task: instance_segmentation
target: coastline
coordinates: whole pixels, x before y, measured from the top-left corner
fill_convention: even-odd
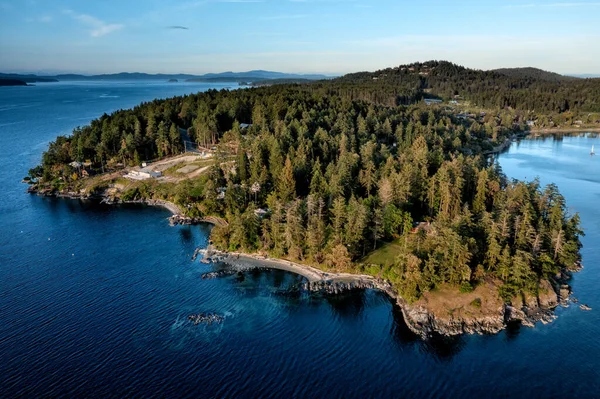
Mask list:
[[[535,295],[523,294],[506,303],[499,298],[497,283],[487,281],[476,289],[477,296],[465,293],[460,293],[457,287],[447,290],[444,297],[437,292],[425,292],[419,300],[411,303],[406,300],[397,292],[389,281],[370,275],[351,273],[326,272],[317,268],[283,259],[271,258],[256,254],[218,251],[211,247],[205,251],[216,256],[213,260],[236,266],[244,266],[240,269],[255,268],[263,268],[283,270],[302,276],[308,281],[302,287],[309,291],[335,295],[352,289],[375,289],[385,292],[394,306],[399,306],[409,330],[425,339],[435,334],[450,336],[462,334],[495,334],[507,327],[509,323],[516,322],[526,326],[533,326],[537,321],[548,322],[554,320],[553,310],[560,304],[566,304],[570,294],[570,288],[567,284],[567,270],[554,278],[541,280],[539,285],[544,291]],[[225,220],[215,216],[201,217],[186,216],[183,209],[172,202],[161,199],[143,199],[124,201],[117,196],[105,192],[89,194],[84,191],[53,191],[41,190],[36,186],[31,186],[27,191],[32,194],[69,199],[97,201],[108,205],[131,204],[139,204],[162,207],[172,214],[168,219],[171,226],[178,225],[192,225],[203,223],[223,226],[229,223]],[[500,152],[509,147],[518,134],[516,133],[496,148],[493,152]],[[210,256],[205,256],[205,260],[210,260]]]
[[[508,149],[514,140],[521,139],[528,136],[534,137],[538,137],[546,135],[558,134],[581,133],[600,133],[600,127],[581,128],[583,127],[576,128],[549,128],[528,130],[520,132],[516,132],[513,134],[502,143],[492,148],[493,149],[482,153],[486,156],[497,154],[503,152]]]
[[[145,199],[126,201],[120,200],[115,200],[105,196],[95,197],[78,195],[75,193],[69,193],[65,194],[61,193],[57,193],[55,196],[59,198],[78,200],[93,200],[97,199],[102,204],[114,205],[125,204],[136,204],[165,208],[175,216],[183,214],[182,209],[177,205],[169,201],[163,200]]]
[[[181,208],[177,205],[171,202],[163,200],[138,200],[136,201],[121,201],[116,204],[143,204],[148,206],[161,207],[168,210],[174,215],[178,215],[182,214]],[[112,204],[111,202],[102,200],[101,203]]]
[[[600,127],[592,127],[588,128],[580,127],[576,127],[572,128],[552,128],[534,129],[527,131],[527,134],[538,135],[554,134],[555,133],[559,134],[566,133],[584,133],[588,132],[593,133],[600,133]]]
[[[243,269],[252,268],[262,268],[282,270],[302,276],[308,281],[302,287],[311,292],[317,292],[333,295],[357,289],[374,289],[385,292],[393,306],[398,306],[409,329],[424,340],[436,335],[451,336],[466,334],[496,334],[512,323],[533,327],[539,320],[545,324],[557,318],[552,312],[559,304],[566,305],[572,292],[566,283],[570,277],[567,270],[551,281],[545,280],[541,281],[544,291],[540,294],[516,298],[510,304],[502,303],[497,297],[478,310],[470,306],[468,294],[453,292],[451,307],[442,311],[436,308],[440,301],[428,293],[418,301],[410,303],[397,292],[389,281],[363,274],[326,272],[317,268],[283,259],[267,257],[256,253],[230,252],[216,250],[211,246],[204,251],[206,261],[220,262]],[[127,201],[117,200],[104,196],[88,196],[72,192],[50,194],[56,197],[65,199],[96,200],[108,205],[131,204],[143,204],[149,206],[157,206],[168,210],[173,214],[168,219],[172,226],[179,224],[188,225],[203,223],[218,225],[226,224],[226,220],[216,217],[193,218],[184,215],[181,208],[172,202],[164,200],[141,200]],[[36,194],[48,196],[48,192]]]
[[[258,254],[220,251],[209,246],[204,252],[206,261],[220,262],[235,268],[261,268],[283,270],[303,276],[307,281],[303,288],[309,291],[334,295],[356,289],[376,289],[386,294],[393,306],[397,306],[402,313],[405,323],[412,332],[425,340],[435,335],[450,336],[466,334],[495,334],[503,330],[510,324],[516,323],[532,328],[538,321],[547,324],[555,319],[554,310],[559,304],[566,305],[571,294],[570,287],[564,283],[571,277],[564,273],[553,283],[547,280],[540,281],[540,292],[536,295],[527,295],[522,298],[516,298],[512,304],[503,303],[498,297],[486,298],[487,306],[482,309],[467,309],[472,295],[477,296],[486,291],[496,293],[489,286],[494,286],[494,282],[487,282],[473,292],[473,295],[463,294],[462,303],[453,303],[455,312],[441,312],[430,304],[429,293],[415,303],[409,303],[395,290],[389,281],[363,274],[326,272],[308,265],[301,264],[284,259],[272,258]],[[453,302],[458,299],[452,295]]]

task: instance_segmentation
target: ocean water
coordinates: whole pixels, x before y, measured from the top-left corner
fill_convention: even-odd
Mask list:
[[[209,226],[170,227],[163,209],[135,207],[105,207],[27,195],[20,179],[37,163],[48,142],[99,115],[151,99],[208,89],[208,85],[194,84],[84,82],[78,83],[39,84],[34,87],[0,88],[0,277],[0,397],[99,397],[334,397],[520,397],[591,398],[600,396],[600,279],[598,246],[600,230],[600,158],[588,156],[593,142],[600,149],[600,140],[593,135],[520,141],[499,157],[501,165],[509,177],[530,179],[539,176],[543,183],[556,182],[574,211],[580,212],[585,230],[583,257],[585,268],[572,281],[574,295],[594,309],[587,313],[574,306],[557,309],[558,320],[550,324],[507,330],[493,336],[466,336],[422,342],[409,332],[400,313],[383,294],[369,290],[332,298],[287,294],[287,288],[301,282],[301,277],[281,271],[256,271],[214,280],[201,280],[201,274],[215,267],[190,260],[196,246],[206,246]],[[222,324],[193,326],[186,318],[190,313],[213,312],[226,316]]]

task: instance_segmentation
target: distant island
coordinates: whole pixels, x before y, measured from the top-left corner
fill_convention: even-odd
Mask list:
[[[273,80],[298,79],[310,81],[316,80],[331,79],[328,76],[316,74],[294,74],[260,70],[254,70],[245,72],[233,72],[211,73],[202,75],[180,74],[163,74],[129,73],[125,72],[121,73],[111,74],[84,75],[80,74],[61,74],[50,76],[39,76],[30,74],[26,75],[0,73],[0,79],[15,79],[22,80],[28,83],[39,82],[80,81],[95,81],[104,80],[108,81],[133,80],[160,80],[170,82],[182,81],[193,82],[237,82],[248,81],[252,82]]]
[[[106,114],[49,144],[40,164],[25,177],[30,193],[85,199],[100,199],[108,203],[139,202],[167,206],[175,213],[172,223],[208,222],[215,225],[211,234],[213,259],[231,261],[240,256],[250,262],[297,272],[308,278],[308,289],[334,293],[353,288],[375,288],[385,291],[401,309],[409,327],[419,335],[498,332],[511,322],[533,325],[538,320],[551,321],[553,308],[570,297],[569,275],[581,268],[580,216],[571,213],[556,185],[542,186],[538,180],[526,182],[507,179],[493,157],[517,138],[542,129],[596,129],[600,127],[600,79],[565,78],[532,68],[486,71],[470,69],[445,61],[407,64],[374,72],[351,73],[334,79],[201,93],[143,103],[132,109]]]
[[[26,83],[36,83],[38,82],[43,83],[58,82],[57,78],[45,77],[40,77],[35,75],[31,75],[9,74],[0,73],[0,80],[15,80],[22,81]]]
[[[27,86],[27,82],[23,81],[24,80],[12,79],[6,79],[0,78],[0,86]]]

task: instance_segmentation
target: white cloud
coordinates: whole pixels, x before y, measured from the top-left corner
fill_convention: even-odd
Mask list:
[[[122,24],[109,24],[97,18],[87,14],[79,14],[71,10],[64,10],[63,12],[78,21],[90,28],[89,32],[92,37],[100,37],[119,30],[125,26]]]

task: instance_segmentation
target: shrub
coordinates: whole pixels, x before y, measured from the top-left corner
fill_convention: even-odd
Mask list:
[[[473,291],[473,287],[472,286],[468,281],[464,281],[460,286],[460,292],[463,293],[468,293]]]

